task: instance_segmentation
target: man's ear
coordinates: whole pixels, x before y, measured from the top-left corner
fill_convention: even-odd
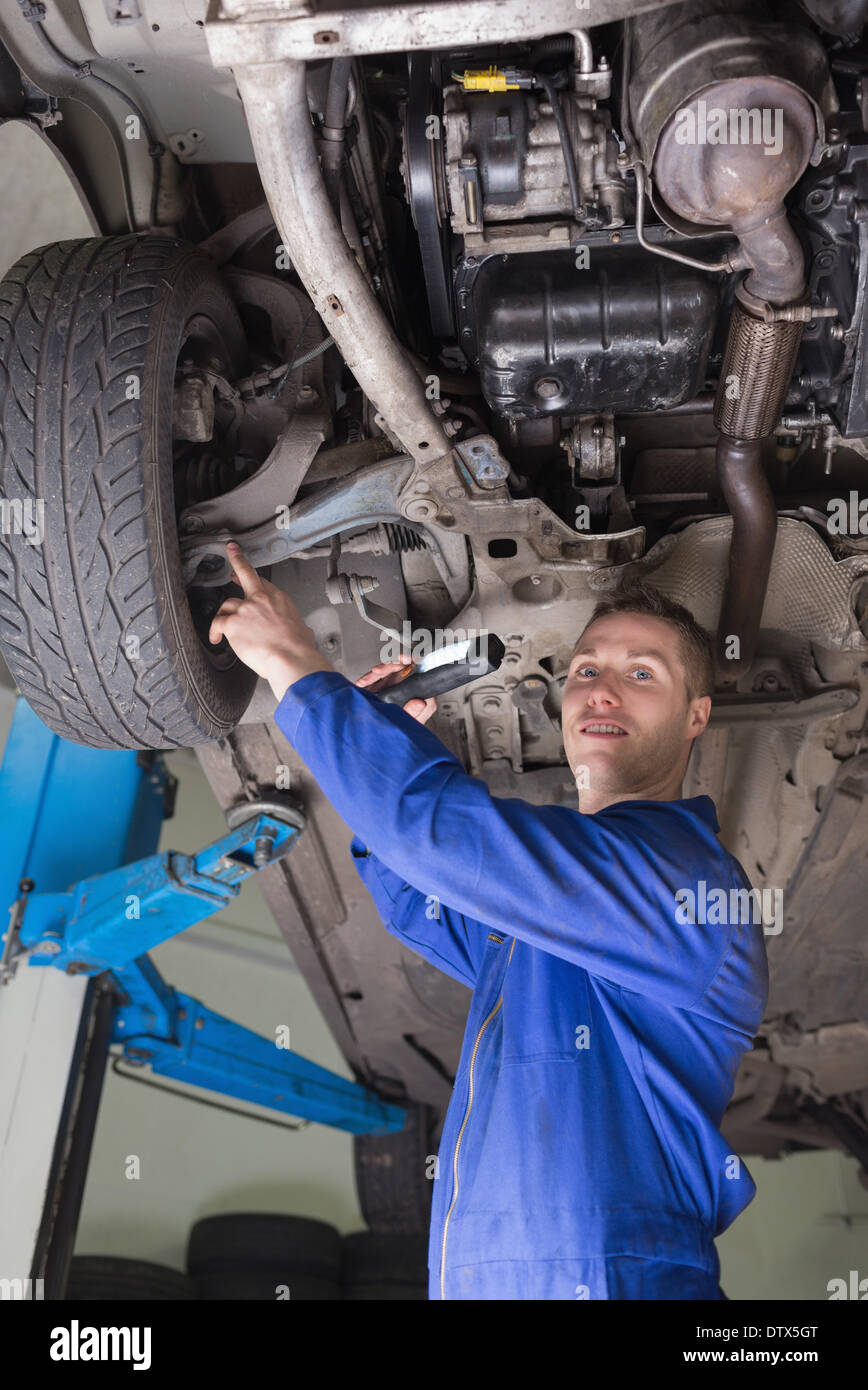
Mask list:
[[[691,701],[689,708],[688,738],[695,739],[703,732],[707,725],[710,716],[712,701],[710,696],[702,696]]]

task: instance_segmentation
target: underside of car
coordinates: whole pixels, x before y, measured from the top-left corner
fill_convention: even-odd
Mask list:
[[[496,633],[506,649],[495,670],[441,696],[429,727],[495,795],[576,806],[576,780],[564,756],[558,713],[571,651],[597,600],[640,578],[685,607],[716,637],[717,681],[709,726],[692,751],[682,795],[713,797],[724,842],[760,892],[780,893],[781,917],[766,926],[771,988],[767,1018],[741,1070],[722,1128],[737,1152],[775,1157],[800,1149],[839,1148],[868,1168],[868,954],[861,901],[868,875],[868,502],[859,499],[868,453],[868,0],[661,0],[438,0],[414,5],[243,0],[20,0],[0,18],[0,120],[25,122],[61,159],[93,224],[93,237],[35,249],[0,285],[0,648],[23,696],[57,734],[99,749],[194,749],[224,809],[289,789],[308,819],[293,853],[261,874],[263,892],[357,1080],[414,1109],[404,1134],[356,1141],[361,1190],[368,1222],[387,1230],[425,1227],[425,1169],[450,1094],[470,994],[384,932],[348,855],[350,834],[273,722],[274,696],[207,628],[234,585],[224,546],[233,537],[260,572],[292,596],[325,656],[352,680],[381,660],[386,640],[417,658],[470,634]]]

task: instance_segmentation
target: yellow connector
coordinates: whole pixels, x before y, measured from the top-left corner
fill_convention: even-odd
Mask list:
[[[493,64],[486,70],[467,70],[462,74],[452,72],[453,80],[461,81],[464,91],[502,92],[509,90],[518,90],[520,85],[517,81],[510,81],[510,74],[501,71]]]

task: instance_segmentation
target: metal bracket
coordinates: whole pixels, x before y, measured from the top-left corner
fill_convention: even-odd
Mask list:
[[[253,802],[234,808],[231,831],[193,856],[167,851],[79,881],[64,893],[22,893],[12,912],[20,950],[3,963],[8,977],[22,954],[29,955],[33,966],[52,966],[73,973],[98,974],[107,969],[122,969],[155,946],[218,910],[239,894],[241,883],[251,874],[289,851],[306,824],[303,811],[288,800],[269,803],[263,811]]]
[[[372,576],[337,573],[337,566],[340,550],[340,539],[335,535],[332,545],[325,586],[326,596],[333,605],[354,602],[363,620],[398,641],[399,645],[403,645],[403,639],[400,632],[401,620],[397,614],[371,601],[366,595],[379,586],[379,580]]]

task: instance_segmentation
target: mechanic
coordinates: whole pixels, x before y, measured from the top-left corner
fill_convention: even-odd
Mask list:
[[[676,909],[686,889],[722,887],[729,901],[751,886],[740,863],[719,844],[715,805],[709,796],[679,797],[690,751],[707,724],[714,687],[711,639],[687,611],[645,584],[603,600],[592,613],[571,660],[562,704],[563,745],[579,791],[579,810],[496,797],[423,725],[435,703],[410,700],[405,710],[379,700],[372,690],[394,682],[401,667],[375,668],[355,684],[328,664],[290,597],[259,576],[232,542],[226,549],[243,597],[226,598],[212,622],[211,641],[224,635],[239,657],[269,683],[277,700],[275,721],[354,834],[350,852],[389,932],[473,991],[460,1062],[442,1134],[433,1195],[429,1253],[429,1298],[459,1300],[725,1300],[714,1241],[753,1198],[756,1184],[718,1131],[741,1057],[750,1048],[767,1004],[768,976],[762,924],[731,910],[721,924]]]

